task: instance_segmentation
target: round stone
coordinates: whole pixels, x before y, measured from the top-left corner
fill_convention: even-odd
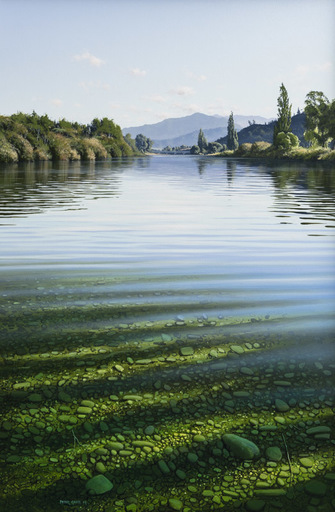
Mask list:
[[[183,502],[179,500],[174,498],[170,498],[169,501],[169,505],[172,510],[178,511],[182,510],[183,504]]]
[[[271,447],[267,448],[266,453],[266,457],[270,460],[278,462],[279,461],[282,459],[282,453],[279,447],[273,446],[275,447]]]

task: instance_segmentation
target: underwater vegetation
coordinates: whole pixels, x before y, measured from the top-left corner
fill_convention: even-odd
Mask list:
[[[223,299],[207,300],[205,289],[200,298],[194,295],[185,306],[182,292],[152,282],[150,288],[133,286],[120,293],[120,284],[127,284],[128,277],[110,277],[104,275],[39,278],[34,294],[26,276],[12,288],[10,271],[5,284],[6,294],[1,297],[1,319],[0,396],[2,415],[0,426],[2,484],[0,494],[0,508],[9,512],[78,510],[93,511],[245,511],[302,510],[327,512],[334,509],[335,472],[334,467],[334,381],[333,338],[331,330],[324,329],[321,335],[312,329],[301,330],[300,318],[275,315],[225,316]]]

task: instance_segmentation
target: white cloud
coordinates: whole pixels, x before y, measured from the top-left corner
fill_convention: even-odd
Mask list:
[[[160,103],[166,103],[167,99],[160,95],[153,95],[149,97],[148,96],[148,100],[153,102]]]
[[[203,75],[204,74],[198,75],[192,72],[189,72],[188,75],[188,77],[199,82],[205,81],[207,80],[207,76]]]
[[[110,90],[110,85],[106,83],[102,83],[101,81],[83,81],[79,83],[79,87],[83,89],[87,92],[88,92],[93,89],[102,89],[107,91]]]
[[[55,98],[51,100],[51,103],[57,107],[61,107],[63,105],[63,101],[62,100],[58,98]]]
[[[131,74],[134,76],[135,76],[139,77],[144,76],[146,75],[146,71],[144,70],[142,70],[138,68],[134,68],[130,70]]]
[[[95,67],[100,67],[104,62],[103,60],[93,55],[88,52],[86,52],[79,55],[76,55],[72,58],[76,61],[88,61],[90,65],[94,66]]]
[[[328,61],[327,61],[320,64],[312,65],[300,65],[296,67],[295,72],[297,77],[301,79],[305,78],[307,74],[312,73],[326,72],[331,72],[333,68],[333,66],[332,62]]]
[[[329,61],[322,64],[318,65],[318,70],[320,70],[322,72],[328,72],[332,71],[333,67],[333,66],[332,62]]]
[[[300,65],[296,67],[296,73],[298,76],[299,77],[304,78],[306,74],[310,72],[311,70],[311,68],[309,66],[305,65]]]
[[[115,103],[109,102],[109,104],[108,104],[111,109],[120,109],[121,107],[122,106],[118,103]]]
[[[192,114],[197,112],[201,112],[201,106],[193,103],[185,106],[176,104],[175,106],[181,110],[183,112],[187,114]]]
[[[170,93],[175,95],[184,96],[189,96],[194,94],[195,92],[192,87],[186,86],[180,86],[180,87],[173,89],[170,90]]]

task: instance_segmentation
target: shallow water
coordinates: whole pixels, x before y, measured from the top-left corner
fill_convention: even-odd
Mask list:
[[[241,482],[251,470],[233,460],[222,444],[223,433],[238,433],[261,443],[265,453],[267,443],[253,423],[274,424],[279,430],[272,441],[281,445],[284,454],[283,436],[292,437],[293,427],[304,440],[308,426],[330,426],[333,412],[335,270],[334,251],[334,170],[328,166],[285,163],[270,164],[226,159],[173,156],[85,164],[45,163],[0,168],[1,358],[1,399],[4,412],[0,440],[4,444],[1,456],[8,485],[1,498],[14,510],[27,499],[32,511],[49,502],[49,510],[62,510],[64,500],[80,500],[72,506],[94,511],[108,505],[122,511],[133,504],[137,510],[172,510],[168,500],[174,496],[192,510],[244,506],[258,494],[252,486]],[[295,441],[290,448],[296,466],[304,452],[314,455],[314,465],[278,485],[288,493],[320,475],[328,475],[334,459],[332,436],[300,445]],[[95,498],[85,495],[85,483],[92,475],[106,473],[114,484],[114,490]],[[123,437],[127,455],[89,453],[118,440]],[[332,478],[328,478],[324,495],[309,494],[326,507],[330,502]],[[171,466],[164,486],[156,463],[164,456]],[[275,399],[292,400],[277,422]],[[184,460],[191,446],[202,464],[195,467]],[[231,495],[220,483],[226,474],[235,474]],[[131,445],[136,439],[155,442],[144,451]],[[91,412],[78,412],[82,399],[94,402]],[[266,457],[254,470],[257,479],[266,469]],[[205,445],[200,447],[193,438],[197,431],[204,433]],[[33,468],[33,478],[22,472],[22,464]],[[175,473],[176,460],[182,468],[183,477]],[[147,425],[155,428],[155,434],[145,434]],[[189,354],[181,353],[184,346],[192,348]],[[137,471],[143,471],[144,481],[138,479]],[[268,485],[278,488],[277,479]],[[191,484],[196,490],[186,491]]]

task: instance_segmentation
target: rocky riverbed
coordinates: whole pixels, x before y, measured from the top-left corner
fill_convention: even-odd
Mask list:
[[[281,319],[269,317],[227,319],[208,315],[185,319],[179,314],[167,320],[131,321],[124,315],[115,316],[112,327],[87,328],[86,332],[66,329],[68,315],[89,319],[82,308],[62,313],[63,322],[50,335],[47,313],[41,318],[38,313],[27,316],[13,304],[13,310],[4,322],[2,331],[10,342],[2,346],[0,369],[2,377],[0,399],[2,414],[0,429],[2,480],[0,499],[1,509],[11,512],[76,510],[89,512],[192,511],[293,511],[324,512],[335,510],[334,365],[331,337],[298,336],[272,329]]]

